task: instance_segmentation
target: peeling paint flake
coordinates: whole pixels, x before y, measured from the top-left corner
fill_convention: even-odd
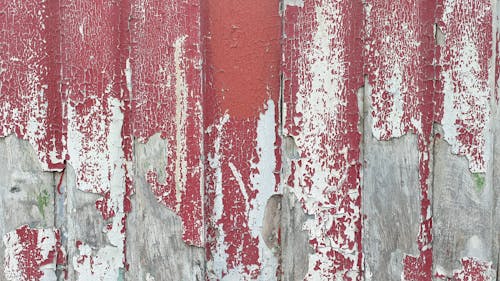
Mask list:
[[[439,47],[437,60],[440,67],[438,88],[437,121],[443,125],[444,139],[451,145],[453,153],[466,156],[469,161],[469,167],[472,173],[482,173],[486,172],[490,156],[488,148],[491,134],[490,123],[491,116],[490,101],[494,94],[490,81],[494,80],[494,74],[490,73],[490,61],[493,55],[492,4],[487,1],[481,1],[465,0],[459,1],[441,0],[442,4],[438,12],[438,25],[446,37],[445,44]]]
[[[438,270],[434,277],[438,280],[449,281],[494,281],[496,275],[495,271],[492,267],[493,263],[480,260],[476,258],[468,257],[462,259],[461,262],[462,268],[453,272],[452,276],[448,276],[445,272],[441,272]]]

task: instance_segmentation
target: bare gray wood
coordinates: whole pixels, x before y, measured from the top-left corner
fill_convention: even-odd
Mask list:
[[[146,173],[151,170],[157,171],[160,179],[165,178],[165,171],[167,155],[167,142],[161,139],[158,134],[150,138],[146,144],[135,142],[134,148],[135,160],[135,172],[134,181],[135,193],[132,197],[132,211],[128,216],[127,239],[127,255],[130,268],[126,275],[126,280],[162,281],[175,280],[204,280],[205,266],[205,250],[201,248],[187,245],[182,239],[182,226],[181,219],[172,211],[157,201],[145,177]]]
[[[420,215],[419,153],[417,147],[417,136],[411,134],[387,141],[379,141],[375,139],[372,133],[371,103],[368,90],[366,91],[364,101],[363,160],[362,208],[363,220],[362,241],[364,257],[365,280],[402,280],[403,266],[402,262],[405,255],[411,255],[418,256],[417,239],[419,229]]]

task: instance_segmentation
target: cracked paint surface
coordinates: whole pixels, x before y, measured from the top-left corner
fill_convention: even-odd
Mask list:
[[[306,214],[314,216],[307,220],[303,227],[309,234],[309,241],[315,252],[309,255],[309,264],[305,280],[361,280],[362,272],[360,194],[360,154],[361,134],[358,129],[359,117],[356,93],[363,83],[360,33],[362,24],[362,2],[305,1],[300,5],[296,3],[285,7],[284,92],[284,134],[293,137],[298,149],[299,159],[291,160],[291,170],[287,184],[302,205]]]
[[[129,6],[126,1],[122,3],[75,1],[62,1],[62,35],[61,45],[64,53],[62,70],[63,92],[67,101],[67,136],[68,164],[75,169],[77,188],[85,192],[98,194],[102,196],[96,203],[96,207],[107,222],[105,229],[107,244],[101,245],[91,254],[88,247],[84,243],[78,242],[79,256],[73,257],[73,266],[78,275],[78,280],[117,280],[120,272],[125,269],[125,231],[126,215],[130,210],[129,196],[131,191],[131,179],[129,174],[132,148],[130,135],[129,94],[125,81],[126,64],[123,55],[128,53],[126,31]]]
[[[78,255],[69,259],[80,280],[121,280],[126,270],[126,221],[132,190],[132,138],[145,142],[156,133],[166,140],[167,165],[150,171],[146,176],[158,201],[178,214],[183,223],[183,240],[190,245],[206,247],[207,280],[275,280],[280,278],[279,249],[268,247],[262,234],[266,204],[270,197],[281,192],[281,183],[290,189],[310,217],[303,226],[312,248],[305,280],[362,280],[360,155],[362,148],[357,94],[366,73],[373,136],[382,142],[408,134],[417,134],[419,158],[420,223],[415,245],[419,253],[403,253],[402,280],[493,280],[493,262],[466,257],[461,260],[462,268],[450,273],[433,272],[431,190],[433,123],[441,124],[452,153],[467,157],[471,173],[487,174],[490,162],[492,85],[498,80],[498,54],[495,73],[492,63],[494,5],[487,1],[462,0],[364,1],[284,0],[283,39],[278,1],[237,2],[228,0],[188,1],[131,0],[121,1],[41,1],[0,0],[0,137],[13,134],[32,143],[44,170],[60,171],[68,164],[75,168],[77,189],[100,196],[95,205],[105,222],[106,243],[96,246],[82,237],[77,243]],[[64,263],[59,230],[22,227],[3,236],[6,248],[5,275],[8,280],[55,280],[55,265]],[[280,112],[283,119],[283,134],[294,139],[298,150],[298,159],[289,159],[291,170],[281,174]],[[284,78],[283,97],[279,99],[281,58]]]
[[[28,140],[37,152],[41,163],[44,170],[61,170],[64,166],[63,162],[65,157],[62,104],[57,81],[53,76],[59,72],[58,60],[59,55],[57,27],[58,23],[55,19],[58,11],[52,1],[29,1],[17,0],[13,1],[4,0],[0,2],[0,36],[1,40],[0,49],[0,136],[5,136],[13,134],[22,139]]]
[[[443,125],[444,138],[452,147],[452,152],[458,155],[466,156],[469,161],[469,167],[472,173],[482,173],[486,172],[490,154],[487,148],[489,144],[491,110],[490,105],[490,99],[493,95],[493,88],[490,83],[490,62],[493,52],[492,7],[490,2],[465,0],[459,1],[443,0],[438,10],[438,26],[445,35],[445,45],[438,47],[437,58],[439,65],[439,77],[437,101],[437,121]]]
[[[373,125],[372,132],[377,139],[388,140],[411,132],[418,136],[419,164],[421,199],[421,223],[417,243],[420,254],[416,256],[407,255],[403,261],[404,269],[403,280],[430,280],[432,273],[432,222],[430,184],[431,163],[430,159],[433,133],[432,124],[437,121],[443,125],[444,137],[452,146],[452,152],[468,157],[471,172],[485,172],[487,159],[486,147],[488,142],[489,104],[490,91],[488,84],[489,76],[488,63],[491,58],[491,14],[489,2],[465,1],[427,1],[368,1],[365,9],[367,17],[365,54],[367,63],[365,67],[371,92]],[[431,35],[444,33],[444,42],[440,42]],[[440,30],[433,30],[435,21]]]
[[[10,281],[56,281],[56,265],[64,263],[65,258],[61,244],[61,239],[59,230],[53,229],[31,229],[28,225],[24,225],[13,231],[8,233],[3,236],[3,242],[5,247],[4,272],[6,279]]]
[[[388,140],[409,133],[415,133],[418,139],[419,163],[419,175],[420,187],[420,198],[421,202],[419,235],[416,239],[419,252],[416,257],[407,252],[403,260],[403,280],[430,280],[432,272],[432,230],[430,161],[431,151],[431,139],[434,114],[434,69],[433,65],[434,47],[433,29],[435,8],[435,1],[431,0],[421,1],[392,1],[376,0],[367,2],[365,9],[367,15],[365,31],[366,40],[365,49],[365,71],[368,75],[369,93],[371,99],[372,133],[378,140]]]
[[[184,229],[183,238],[188,244],[202,247],[204,242],[203,199],[203,124],[201,84],[201,70],[200,5],[195,1],[188,2],[174,1],[167,5],[162,1],[150,1],[140,0],[132,2],[131,40],[133,43],[130,58],[130,82],[133,86],[132,92],[133,132],[141,141],[146,142],[153,134],[158,133],[167,143],[166,149],[168,155],[166,167],[157,167],[165,171],[148,171],[147,178],[154,194],[160,202],[178,214],[182,220]],[[166,179],[159,179],[159,174],[166,174]],[[163,36],[157,36],[160,30]]]
[[[261,234],[264,214],[267,201],[272,195],[278,192],[280,161],[279,151],[280,141],[277,137],[277,125],[279,88],[280,36],[281,27],[278,2],[269,1],[245,2],[210,0],[203,4],[202,10],[207,12],[202,19],[205,44],[205,75],[204,120],[206,128],[205,145],[207,158],[205,195],[206,199],[206,224],[207,280],[276,280],[278,272],[278,260],[277,253],[267,247]]]

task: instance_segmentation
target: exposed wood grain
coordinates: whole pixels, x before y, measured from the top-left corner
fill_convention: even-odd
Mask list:
[[[492,265],[496,264],[498,249],[495,240],[499,238],[497,232],[495,236],[494,206],[495,202],[494,185],[491,180],[491,174],[489,173],[490,178],[486,178],[484,174],[474,174],[469,171],[470,162],[464,157],[460,157],[452,154],[452,147],[444,140],[440,138],[435,141],[434,204],[434,222],[433,226],[434,240],[434,275],[451,278],[456,272],[462,270],[462,259],[474,259],[479,264],[484,264],[483,272],[476,272],[489,280],[494,280]]]
[[[364,280],[400,280],[403,273],[403,260],[406,254],[417,256],[419,252],[414,238],[418,236],[420,219],[420,204],[418,187],[419,183],[418,161],[417,136],[409,135],[383,142],[377,141],[373,136],[371,132],[372,121],[367,114],[368,119],[365,124],[364,145],[364,156],[362,210],[364,217],[363,228],[364,270],[365,268]]]
[[[54,178],[51,173],[43,172],[42,167],[36,152],[28,142],[19,139],[13,136],[0,139],[0,161],[1,165],[0,174],[0,235],[4,241],[0,245],[0,280],[5,281],[30,280],[55,280],[55,263],[48,262],[48,257],[29,256],[22,252],[22,245],[31,246],[31,252],[43,246],[42,240],[35,241],[22,234],[16,236],[16,230],[25,224],[32,228],[32,234],[37,236],[37,228],[42,232],[46,231],[47,235],[54,235]],[[48,264],[47,269],[40,272],[39,267],[44,259]]]
[[[125,274],[126,280],[156,281],[167,280],[204,280],[205,272],[205,250],[200,247],[189,246],[184,240],[182,220],[177,213],[165,206],[158,204],[157,199],[151,191],[146,175],[148,171],[156,171],[159,180],[163,181],[167,176],[168,171],[165,171],[168,151],[167,141],[156,134],[149,138],[146,144],[136,142],[134,147],[135,163],[134,161],[135,172],[134,181],[135,193],[132,199],[133,210],[128,217],[127,242],[127,260],[130,264],[129,271]]]

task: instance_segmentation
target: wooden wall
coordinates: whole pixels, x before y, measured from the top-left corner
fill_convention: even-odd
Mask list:
[[[493,0],[254,0],[0,0],[0,237],[0,281],[101,280],[111,281],[224,280],[307,280],[499,281],[500,232],[500,129],[499,96],[500,68],[500,4]]]

